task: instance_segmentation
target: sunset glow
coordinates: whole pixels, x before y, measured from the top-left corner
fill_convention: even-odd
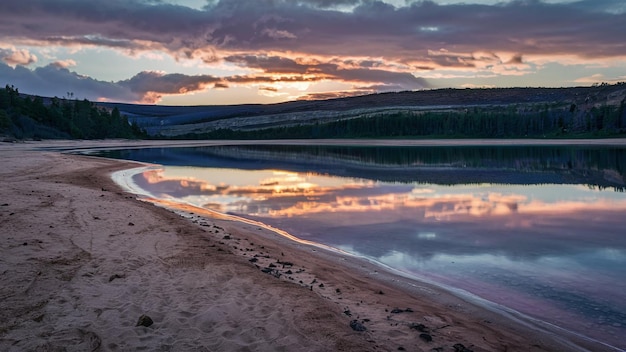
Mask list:
[[[626,81],[626,7],[622,0],[475,0],[471,1],[443,0],[430,1],[404,0],[319,0],[303,1],[281,0],[115,0],[105,1],[59,0],[0,1],[0,84],[13,84],[23,93],[94,100],[177,105],[271,103],[301,99],[321,99],[382,92],[454,87],[572,86]]]
[[[306,216],[331,213],[381,213],[380,217],[390,219],[419,215],[425,221],[457,221],[473,218],[491,219],[507,226],[528,226],[531,218],[539,219],[551,216],[559,217],[592,212],[603,213],[626,212],[626,201],[622,199],[584,199],[585,190],[581,189],[581,199],[552,201],[514,192],[504,193],[480,186],[450,193],[436,184],[429,187],[403,185],[384,189],[380,184],[365,181],[344,179],[329,176],[272,170],[256,171],[240,171],[220,168],[214,175],[205,174],[206,180],[201,177],[179,178],[177,168],[170,166],[166,169],[155,169],[142,172],[137,183],[145,182],[154,195],[185,199],[199,206],[212,203],[212,199],[237,199],[233,204],[242,212],[257,216],[276,218]],[[214,180],[222,178],[227,173],[234,183],[217,185]],[[182,172],[190,173],[192,169],[184,168]],[[254,173],[259,179],[247,178]],[[379,215],[370,215],[365,221]],[[240,175],[249,175],[242,179]]]

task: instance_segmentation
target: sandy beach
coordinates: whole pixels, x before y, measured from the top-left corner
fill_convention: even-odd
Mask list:
[[[530,321],[521,321],[517,316],[492,311],[428,284],[412,281],[384,271],[373,264],[289,239],[256,224],[239,222],[201,209],[168,210],[163,202],[142,200],[124,190],[111,179],[111,173],[140,166],[136,163],[58,153],[55,148],[89,149],[126,145],[130,147],[175,144],[179,142],[59,141],[53,142],[0,143],[0,226],[2,237],[0,248],[0,351],[400,351],[611,351],[615,350]]]

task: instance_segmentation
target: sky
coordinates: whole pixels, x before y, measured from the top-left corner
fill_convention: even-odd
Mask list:
[[[15,85],[22,93],[93,100],[168,105],[203,105],[273,103],[303,99],[321,99],[383,92],[446,88],[505,87],[567,87],[626,81],[626,0],[441,0],[437,1],[407,0],[84,0],[1,0],[0,5],[0,85]]]

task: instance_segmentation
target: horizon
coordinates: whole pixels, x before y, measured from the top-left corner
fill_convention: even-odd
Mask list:
[[[291,100],[275,102],[247,103],[221,104],[170,105],[162,104],[135,102],[109,101],[92,101],[93,103],[100,104],[138,105],[152,106],[173,107],[231,106],[244,105],[273,105],[294,103],[301,102],[320,102],[334,100],[355,98],[371,96],[371,95],[392,94],[417,93],[430,91],[459,90],[457,91],[478,90],[496,90],[519,89],[573,89],[586,88],[601,87],[605,85],[610,86],[626,85],[626,80],[609,84],[605,82],[599,83],[594,83],[590,85],[581,85],[566,87],[525,86],[527,87],[516,86],[508,87],[472,87],[462,88],[456,87],[428,88],[411,91],[390,91],[366,93],[362,95],[354,95],[338,97],[321,98],[314,100]],[[40,97],[46,99],[52,99],[56,98],[69,101],[73,101],[89,99],[85,98],[50,96],[43,96],[20,91],[18,87],[13,86],[12,88],[17,89],[20,95],[35,97]]]
[[[85,2],[80,0],[23,0],[0,3],[0,84],[13,85],[26,94],[50,97],[69,97],[100,102],[181,106],[272,104],[301,100],[320,100],[382,93],[444,89],[485,88],[556,88],[587,87],[602,83],[613,84],[626,81],[626,43],[621,36],[626,30],[626,3],[619,0],[449,0],[427,1],[397,0],[255,0],[118,0]]]

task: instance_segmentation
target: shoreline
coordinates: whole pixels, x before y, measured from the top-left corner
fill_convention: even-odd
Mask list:
[[[195,208],[185,217],[137,199],[120,189],[109,176],[110,172],[137,167],[135,162],[71,155],[35,150],[43,148],[103,148],[138,144],[122,141],[82,142],[53,142],[1,145],[4,168],[0,172],[7,185],[0,192],[4,200],[0,220],[7,236],[2,247],[2,316],[0,328],[0,346],[4,350],[34,349],[43,346],[88,346],[110,350],[144,347],[158,349],[166,346],[183,348],[277,350],[325,350],[364,351],[405,349],[428,351],[440,348],[451,351],[460,344],[473,351],[556,351],[573,349],[566,339],[572,339],[583,349],[616,350],[571,336],[564,340],[552,333],[537,331],[424,284],[410,289],[394,276],[384,277],[371,264],[350,260],[294,242],[251,224],[242,224],[218,217],[208,217]],[[134,326],[141,314],[153,316],[153,327]],[[368,330],[359,333],[349,326],[355,320]]]
[[[145,201],[173,211],[195,223],[201,223],[217,219],[221,219],[238,224],[233,226],[254,227],[262,231],[261,235],[276,242],[281,246],[294,248],[313,253],[327,262],[348,267],[352,272],[377,282],[380,286],[392,286],[410,294],[427,295],[441,305],[454,306],[470,305],[469,310],[488,311],[492,320],[499,320],[500,325],[505,320],[512,321],[540,334],[553,334],[555,339],[572,350],[584,350],[583,346],[574,344],[567,338],[592,345],[603,346],[609,350],[619,351],[620,349],[593,338],[520,312],[506,306],[493,302],[461,289],[434,281],[425,277],[416,276],[388,266],[373,259],[356,255],[324,244],[301,239],[285,231],[263,223],[240,216],[227,214],[185,203],[152,198],[130,180],[132,175],[150,169],[154,165],[149,164],[145,166],[121,171],[112,176],[117,183],[126,188],[128,192],[138,195]],[[243,253],[234,252],[247,258],[263,256],[260,252],[251,250]],[[298,275],[288,276],[291,281],[300,281],[300,286],[309,287],[313,290],[315,286],[303,284]],[[334,297],[321,294],[324,298],[336,304],[342,304]],[[268,269],[267,265],[263,268],[257,265],[259,270]],[[274,270],[284,279],[279,269]],[[319,283],[315,275],[311,278]]]
[[[236,145],[311,145],[344,146],[413,146],[417,147],[474,146],[564,146],[568,145],[577,146],[626,146],[626,138],[608,138],[604,139],[394,139],[305,139],[257,140],[122,140],[116,139],[91,141],[87,140],[54,140],[39,142],[28,142],[8,143],[19,145],[40,145],[39,149],[60,152],[73,150],[77,152],[86,153],[91,151],[104,150],[171,147],[190,147]]]

